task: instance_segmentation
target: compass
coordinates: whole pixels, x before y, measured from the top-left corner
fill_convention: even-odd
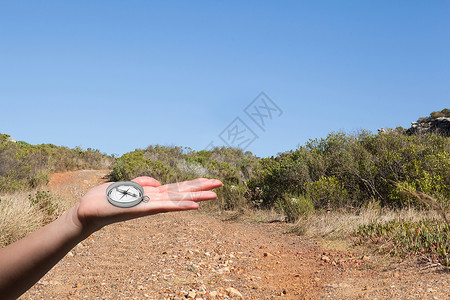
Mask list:
[[[142,186],[135,182],[131,181],[120,181],[112,184],[107,188],[106,193],[107,198],[110,203],[116,206],[126,208],[134,206],[138,204],[142,201],[146,202],[150,200],[150,198],[144,195],[144,191]]]

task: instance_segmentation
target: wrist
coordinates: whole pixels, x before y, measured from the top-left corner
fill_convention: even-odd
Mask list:
[[[78,236],[82,240],[84,239],[99,229],[89,225],[80,215],[79,210],[79,201],[71,208],[66,212],[66,216],[65,220],[67,228],[72,232],[74,236]]]

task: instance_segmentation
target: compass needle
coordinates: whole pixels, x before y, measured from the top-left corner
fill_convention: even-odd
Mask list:
[[[135,182],[129,181],[120,181],[122,182],[117,182],[110,185],[107,190],[107,197],[109,202],[114,205],[120,207],[131,207],[136,205],[143,201],[146,196],[144,196],[144,191],[141,185]]]

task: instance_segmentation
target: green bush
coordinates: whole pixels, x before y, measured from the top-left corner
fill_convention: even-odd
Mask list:
[[[291,222],[296,221],[299,217],[308,215],[314,211],[314,207],[313,202],[307,195],[301,195],[303,194],[297,195],[285,194],[275,202],[275,207],[278,211],[286,216],[286,221]]]
[[[66,147],[59,147],[51,144],[31,145],[25,142],[11,142],[7,141],[9,136],[4,134],[0,134],[0,192],[6,192],[24,189],[34,188],[48,183],[50,174],[54,172],[61,172],[70,170],[85,169],[98,169],[109,168],[115,159],[97,150],[90,149],[84,150],[79,147],[75,149],[70,149]]]
[[[320,207],[325,208],[328,202],[331,204],[331,207],[336,208],[343,207],[347,201],[348,193],[341,182],[334,176],[327,177],[323,176],[318,180],[313,182],[307,185],[307,191],[310,196],[314,201],[315,207]]]
[[[280,199],[284,193],[308,195],[313,201],[316,209],[323,208],[325,201],[329,200],[335,208],[361,207],[368,201],[377,200],[383,207],[396,207],[421,206],[417,199],[400,194],[401,190],[391,182],[399,182],[448,203],[450,196],[450,138],[432,134],[414,135],[408,136],[396,131],[386,134],[372,134],[366,131],[353,134],[331,133],[324,139],[312,140],[294,151],[285,152],[276,157],[261,159],[260,168],[253,178],[248,181],[249,191],[248,195],[250,203],[259,203],[263,207],[271,207]]]
[[[247,200],[246,196],[248,192],[246,182],[258,169],[258,159],[249,152],[243,152],[242,150],[224,147],[220,148],[216,148],[210,151],[194,151],[188,148],[159,146],[150,146],[145,149],[139,149],[125,154],[117,160],[110,175],[111,181],[130,180],[139,176],[152,176],[163,184],[193,179],[201,177],[220,179],[224,184],[223,188],[216,189],[218,196],[216,209],[234,209],[247,206]]]
[[[434,111],[429,115],[433,118],[446,117],[450,117],[450,110],[448,109],[444,109],[441,111]]]
[[[53,197],[51,193],[48,191],[36,191],[36,193],[34,194],[30,194],[28,197],[32,206],[36,206],[38,209],[44,213],[44,217],[43,221],[45,225],[46,224],[54,220],[57,216],[57,207],[54,203]]]

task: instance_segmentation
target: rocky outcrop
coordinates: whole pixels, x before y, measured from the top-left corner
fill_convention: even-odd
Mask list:
[[[13,138],[9,136],[9,137],[6,138],[7,143],[8,142],[11,142],[16,143],[16,140]]]
[[[16,143],[16,140],[14,138],[7,134],[4,134],[0,133],[0,144],[4,142],[9,142]]]
[[[449,137],[450,135],[450,117],[439,117],[435,118],[431,117],[421,118],[416,122],[411,122],[412,126],[406,132],[411,135],[413,134],[434,133]]]

